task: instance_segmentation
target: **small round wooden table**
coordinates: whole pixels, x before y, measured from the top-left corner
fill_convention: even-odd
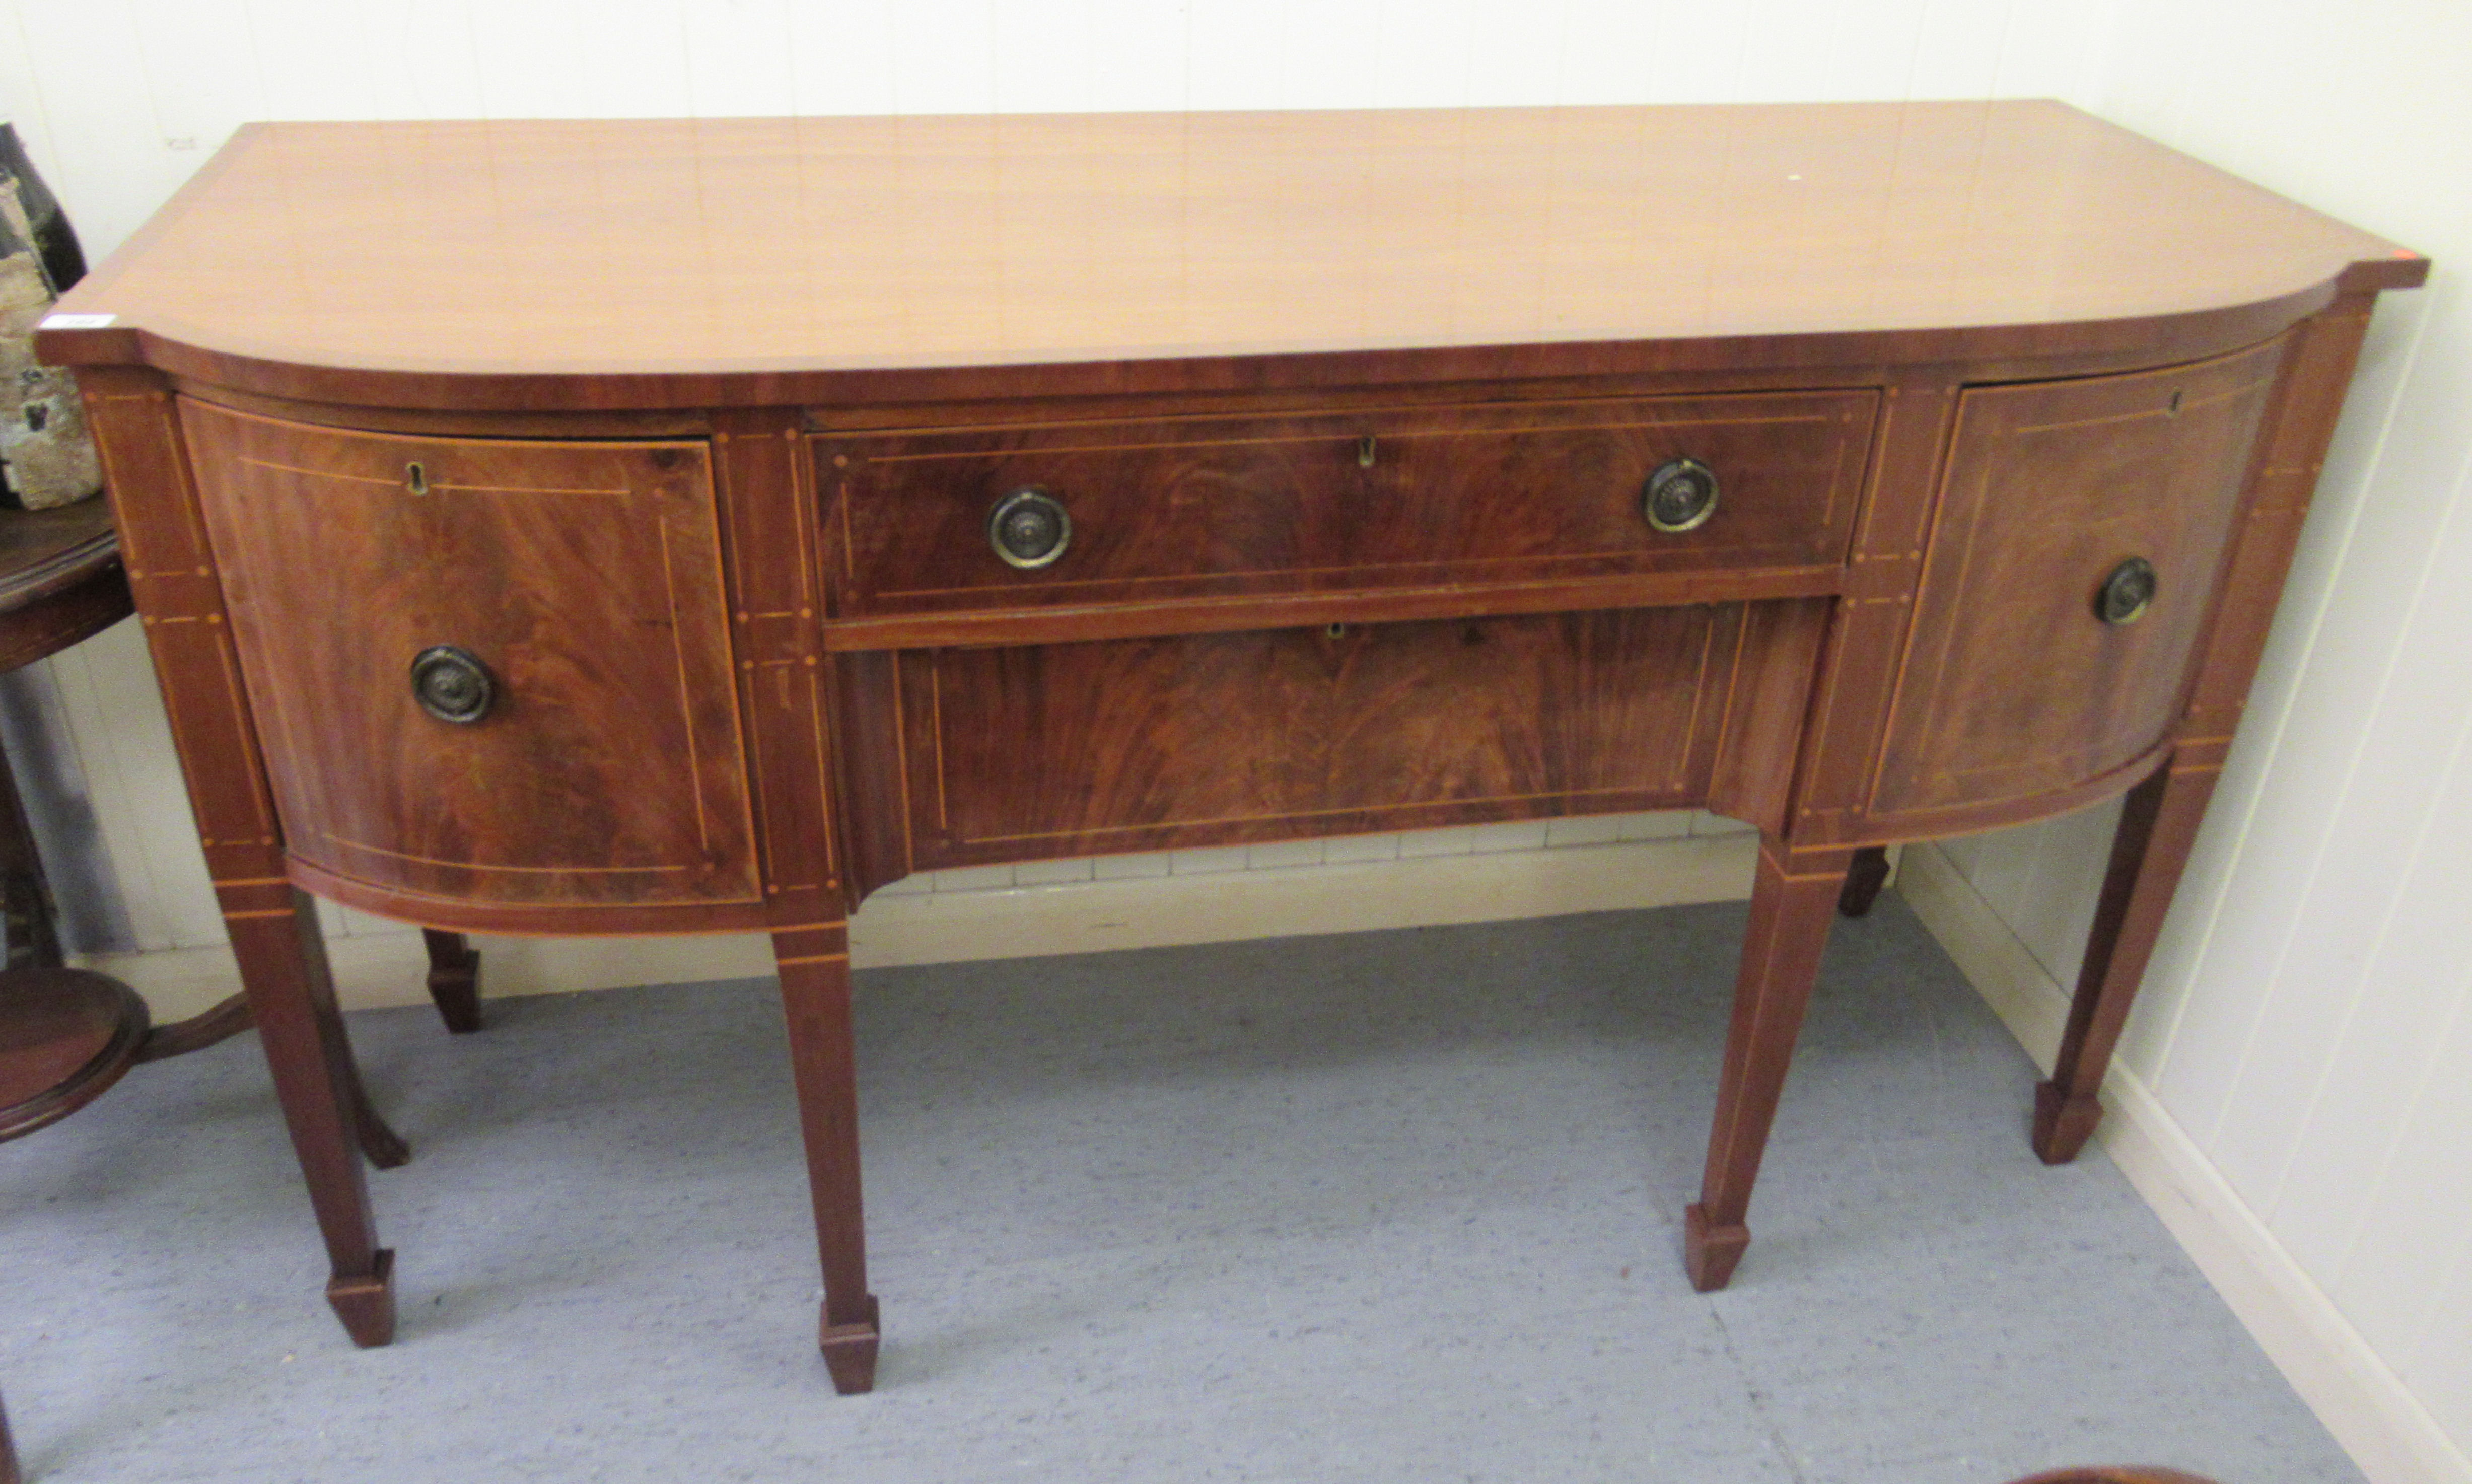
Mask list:
[[[0,757],[0,912],[6,915],[6,960],[0,964],[0,1142],[52,1124],[103,1093],[133,1064],[199,1050],[251,1027],[246,997],[236,994],[194,1017],[166,1025],[151,1026],[145,1004],[133,991],[106,975],[65,968],[29,822],[4,755]],[[133,613],[132,601],[107,503],[98,498],[41,512],[0,509],[0,673],[57,653]],[[423,931],[430,961],[429,990],[450,1030],[479,1030],[478,955],[457,932]],[[360,1147],[372,1165],[391,1169],[409,1159],[409,1146],[375,1113],[348,1058],[345,1062]],[[0,1484],[21,1484],[4,1410],[0,1411]]]
[[[103,975],[60,967],[60,952],[24,810],[4,760],[0,760],[0,907],[8,917],[7,967],[0,973],[0,1141],[56,1122],[107,1089],[146,1050],[150,1030],[145,1003],[126,986]],[[100,498],[43,512],[0,511],[0,671],[12,670],[85,638],[133,611],[107,507]],[[0,1484],[17,1484],[20,1476],[4,1412],[0,1412]]]
[[[123,983],[100,974],[67,968],[25,968],[6,971],[6,999],[0,999],[0,1140],[16,1137],[57,1121],[107,1090],[137,1059],[150,1028],[144,1002]]]
[[[249,1027],[249,1011],[238,997],[173,1026],[151,1027],[145,1004],[131,988],[107,976],[64,967],[26,812],[4,758],[0,758],[0,907],[8,922],[6,962],[0,969],[0,1142],[27,1134],[62,1118],[105,1092],[133,1063],[197,1049]],[[107,505],[99,498],[49,511],[0,510],[0,672],[16,669],[92,635],[133,612],[131,599]],[[0,1412],[0,1484],[18,1484],[20,1476],[4,1412]]]
[[[0,1140],[9,1139],[57,1121],[107,1090],[137,1060],[149,1032],[145,1003],[126,985],[106,976],[73,969],[38,967],[8,969],[0,978]],[[0,1409],[0,1484],[20,1484],[20,1472],[4,1412]]]

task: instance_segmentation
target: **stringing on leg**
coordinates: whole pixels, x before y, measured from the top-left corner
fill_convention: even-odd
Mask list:
[[[1685,1263],[1695,1288],[1706,1293],[1725,1286],[1749,1238],[1746,1219],[1748,1202],[1853,850],[1841,848],[1787,853],[1778,843],[1762,837],[1751,912],[1739,975],[1700,1201],[1686,1210]]]

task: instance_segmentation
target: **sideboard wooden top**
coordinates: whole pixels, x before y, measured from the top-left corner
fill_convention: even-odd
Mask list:
[[[1958,103],[670,121],[287,124],[246,127],[160,214],[59,305],[107,326],[45,332],[41,352],[65,364],[139,363],[263,393],[411,405],[695,405],[853,392],[955,394],[983,367],[1063,367],[1043,390],[1138,390],[1410,373],[1522,374],[1688,366],[1696,345],[1739,365],[1747,341],[1807,336],[1779,356],[1807,363],[2133,347],[2171,317],[2306,312],[2339,281],[2368,289],[2419,282],[2423,259],[2056,102]]]

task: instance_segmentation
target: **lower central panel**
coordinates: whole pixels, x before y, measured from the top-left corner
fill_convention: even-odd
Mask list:
[[[1705,800],[1740,649],[1741,604],[998,648],[913,651],[894,657],[890,696],[909,832],[907,866],[915,869],[1691,804]]]

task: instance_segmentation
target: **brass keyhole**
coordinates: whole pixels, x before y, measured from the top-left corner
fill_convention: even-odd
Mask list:
[[[424,466],[419,461],[408,463],[405,486],[409,493],[415,496],[425,496],[430,489]]]
[[[1371,468],[1375,466],[1377,451],[1377,436],[1367,434],[1359,439],[1357,448],[1357,461],[1361,468]]]

